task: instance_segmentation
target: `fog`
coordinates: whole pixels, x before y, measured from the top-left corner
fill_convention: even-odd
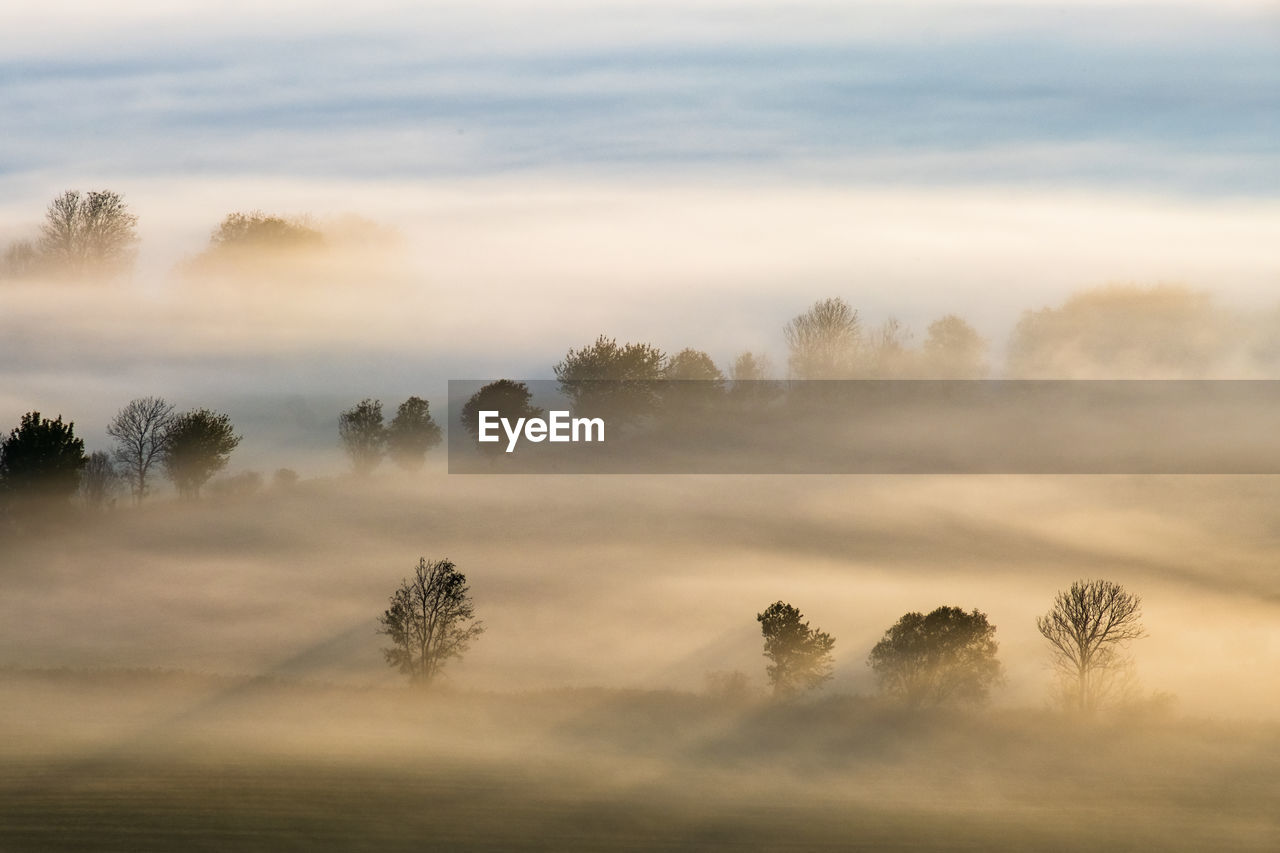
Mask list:
[[[1268,477],[587,477],[401,475],[388,471],[362,482],[346,477],[305,480],[289,491],[184,504],[161,500],[6,542],[0,620],[7,827],[18,847],[95,844],[74,826],[97,826],[96,844],[115,844],[100,822],[112,813],[151,839],[186,828],[219,839],[227,831],[200,814],[235,814],[262,833],[242,842],[263,849],[298,836],[338,847],[377,837],[394,846],[407,842],[405,816],[426,807],[432,834],[468,849],[520,846],[516,825],[563,848],[633,841],[690,845],[695,835],[803,846],[901,841],[945,849],[957,839],[1005,850],[1031,843],[1082,843],[1077,822],[1090,813],[1091,836],[1172,849],[1264,849],[1276,837],[1270,797],[1280,634],[1272,562],[1274,485]],[[985,611],[996,628],[1007,679],[986,710],[918,712],[881,701],[864,660],[872,644],[901,613],[946,603]],[[1124,707],[1085,721],[1054,711],[1046,645],[1033,624],[1058,589],[1080,576],[1106,576],[1141,594],[1148,636],[1132,645],[1140,685]],[[486,634],[430,690],[412,689],[382,663],[376,617],[419,556],[452,558],[467,575]],[[781,597],[837,638],[835,678],[811,699],[779,703],[769,699],[755,613]],[[355,785],[369,803],[357,816],[338,818],[323,803]],[[708,693],[708,674],[738,669],[747,676],[745,693]],[[796,827],[786,836],[751,815],[761,804]],[[402,790],[456,792],[428,806]],[[487,820],[493,809],[510,810],[512,825]]]
[[[933,0],[889,4],[708,2],[232,3],[54,2],[0,9],[0,235],[0,850],[1280,850],[1280,599],[1270,382],[1280,378],[1277,16],[1272,2]],[[533,407],[631,369],[651,401],[607,433],[642,473],[590,473],[575,445],[540,468],[473,452],[453,380],[529,382]],[[194,486],[181,479],[172,423],[143,501],[119,483],[95,503],[81,455],[118,448],[107,428],[129,401],[149,396],[229,422],[230,460]],[[948,625],[993,627],[998,665],[973,701],[916,701],[871,665],[871,650],[934,609],[958,608]],[[1141,636],[1098,653],[1093,693],[1057,659],[1038,622],[1075,582],[1093,579],[1140,597]],[[414,652],[398,607],[420,565],[452,560],[483,631],[433,679],[385,651]],[[831,658],[768,656],[774,603],[798,609],[798,638],[835,638]],[[380,401],[388,430],[356,436],[390,452],[367,476],[345,446],[359,401]],[[111,231],[57,218],[71,192],[120,194]],[[935,634],[918,672],[969,675]],[[446,433],[443,443],[396,407],[413,398]],[[676,393],[673,379],[703,382],[711,395]],[[635,363],[592,363],[601,351],[633,353]]]

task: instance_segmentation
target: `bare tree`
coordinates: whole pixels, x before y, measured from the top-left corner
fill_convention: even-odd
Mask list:
[[[107,428],[107,433],[116,440],[116,447],[113,454],[122,475],[129,484],[135,503],[141,503],[149,489],[148,478],[154,466],[163,460],[171,426],[174,421],[174,407],[159,397],[146,397],[132,400],[119,412]]]
[[[110,190],[92,191],[83,194],[69,189],[50,203],[39,239],[38,248],[42,259],[63,271],[80,275],[93,272],[121,272],[131,265],[137,240],[135,229],[137,217],[130,213],[121,195]]]
[[[424,686],[431,682],[450,659],[458,658],[469,649],[470,643],[484,631],[482,623],[474,621],[474,611],[465,575],[458,571],[454,563],[446,559],[430,562],[421,557],[413,578],[404,580],[390,598],[390,606],[379,619],[379,633],[389,636],[392,646],[383,650],[387,663],[409,676],[411,683]]]
[[[862,337],[861,322],[857,311],[840,298],[829,298],[817,302],[806,312],[792,319],[784,328],[784,337],[789,348],[788,366],[791,376],[797,379],[828,379],[849,377],[855,368]]]
[[[1068,691],[1070,701],[1083,713],[1095,710],[1111,676],[1125,668],[1127,660],[1124,650],[1129,642],[1146,635],[1140,622],[1141,600],[1118,584],[1104,580],[1075,581],[1069,589],[1058,593],[1052,608],[1046,615],[1037,619],[1037,628],[1052,646],[1055,665],[1073,689]]]
[[[112,464],[110,456],[105,451],[95,451],[88,456],[85,466],[81,469],[79,488],[81,497],[88,508],[99,511],[111,507],[115,502],[115,496],[119,489],[121,478]]]

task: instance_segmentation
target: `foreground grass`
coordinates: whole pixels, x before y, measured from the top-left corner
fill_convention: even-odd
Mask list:
[[[1280,785],[1280,729],[1272,725],[1225,725],[1163,719],[1109,719],[1080,724],[1038,711],[916,715],[845,696],[791,707],[665,692],[566,690],[520,694],[360,690],[301,683],[206,678],[170,673],[8,672],[0,681],[0,850],[33,850],[891,850],[1274,850],[1280,838],[1274,807]]]

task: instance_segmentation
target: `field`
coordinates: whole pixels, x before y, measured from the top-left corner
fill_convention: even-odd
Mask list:
[[[189,506],[161,501],[9,543],[2,583],[4,669],[0,674],[0,850],[351,849],[533,850],[686,849],[1272,850],[1280,839],[1280,726],[1274,718],[1275,624],[1273,485],[1265,478],[505,478],[428,476],[415,482],[388,474],[363,483],[347,479],[304,481],[292,490]],[[1044,650],[1032,624],[1059,586],[1092,574],[1117,578],[1143,595],[1149,637],[1134,645],[1142,687],[1127,706],[1085,721],[1052,710]],[[876,638],[901,612],[945,603],[984,608],[997,626],[1008,683],[987,709],[909,712],[877,698],[863,659]],[[435,689],[409,689],[381,662],[375,617],[419,555],[452,557],[468,575],[487,633]],[[780,704],[766,695],[756,612],[781,597],[836,636],[837,677],[822,692]],[[728,693],[707,688],[708,672],[743,671],[746,689]]]

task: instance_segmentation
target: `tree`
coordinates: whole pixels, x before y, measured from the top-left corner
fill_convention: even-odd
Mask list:
[[[80,475],[79,492],[86,506],[94,510],[101,510],[113,504],[120,485],[121,478],[112,463],[110,455],[103,451],[95,451],[89,455]]]
[[[476,441],[480,452],[493,456],[503,453],[502,442],[479,443],[479,411],[497,411],[499,418],[505,418],[514,423],[519,419],[543,417],[544,410],[531,404],[532,393],[525,383],[501,379],[483,386],[466,401],[461,412],[461,422],[464,428]]]
[[[322,233],[308,225],[306,221],[265,214],[261,211],[254,211],[248,214],[239,212],[228,214],[210,237],[211,248],[222,249],[278,249],[315,247],[324,244]]]
[[[600,336],[590,345],[567,353],[564,359],[553,368],[561,390],[571,399],[576,414],[611,419],[619,425],[633,422],[651,413],[656,408],[658,384],[664,377],[668,357],[663,351],[649,344],[631,343],[619,346],[615,339]]]
[[[764,354],[758,354],[747,351],[741,354],[735,359],[731,373],[731,377],[734,382],[766,380],[770,378],[771,367],[769,357]]]
[[[430,414],[428,401],[416,396],[412,396],[400,405],[386,432],[386,442],[389,453],[394,462],[406,471],[417,471],[423,466],[426,453],[441,442],[441,430]]]
[[[1054,664],[1070,686],[1066,699],[1081,712],[1093,712],[1105,695],[1111,678],[1125,668],[1128,659],[1124,651],[1130,641],[1146,636],[1141,623],[1141,599],[1114,582],[1103,580],[1075,581],[1068,590],[1058,592],[1051,611],[1037,619],[1037,629],[1051,644]]]
[[[874,671],[882,691],[913,707],[941,705],[956,702],[982,703],[987,700],[989,688],[1001,681],[1001,666],[996,656],[998,644],[994,638],[995,627],[989,624],[986,615],[975,609],[971,613],[956,607],[942,606],[926,615],[916,612],[907,613],[888,629],[869,655],[868,664]]]
[[[167,431],[164,454],[164,464],[167,473],[183,497],[198,498],[201,488],[213,475],[225,467],[231,453],[240,443],[241,437],[237,435],[228,415],[202,408],[177,416]]]
[[[862,341],[861,354],[855,371],[858,375],[876,378],[901,378],[910,374],[916,354],[910,347],[912,332],[897,319],[890,317]]]
[[[138,237],[134,229],[138,218],[130,213],[121,195],[110,190],[90,191],[82,195],[79,191],[68,190],[50,202],[37,246],[41,259],[57,269],[76,275],[122,272],[131,266]]]
[[[832,667],[832,650],[836,641],[827,633],[811,628],[798,610],[789,604],[778,601],[757,616],[764,639],[764,656],[771,659],[766,671],[776,695],[781,696],[816,687],[830,679]]]
[[[34,243],[29,240],[18,240],[9,244],[4,253],[3,259],[0,259],[0,277],[19,278],[30,276],[39,271],[42,259]]]
[[[485,631],[482,623],[474,621],[474,609],[465,575],[458,571],[454,563],[446,559],[430,562],[421,557],[412,579],[405,579],[390,597],[390,606],[379,619],[379,633],[388,636],[392,645],[383,649],[386,662],[409,677],[411,684],[425,686],[433,680],[450,659],[459,658],[469,649],[471,642]]]
[[[1166,285],[1149,288],[1133,286],[1109,286],[1073,294],[1059,307],[1026,312],[1016,326],[1008,344],[1006,364],[1009,375],[1016,378],[1143,379],[1192,379],[1214,374],[1239,340],[1239,327],[1216,306],[1209,294]]]
[[[326,242],[323,234],[311,226],[306,218],[289,218],[253,211],[249,213],[237,212],[228,214],[211,235],[208,248],[189,262],[189,269],[196,271],[210,271],[226,267],[236,267],[242,262],[254,262],[269,256],[288,259],[295,253],[324,247]]]
[[[65,502],[75,493],[79,485],[80,472],[86,463],[83,440],[74,436],[74,422],[64,423],[60,414],[55,420],[43,419],[38,411],[32,411],[22,416],[20,423],[0,444],[0,490],[9,501],[19,501],[27,505],[47,504]]]
[[[725,382],[724,376],[707,353],[687,347],[668,360],[663,371],[663,378],[669,383],[661,387],[662,401],[672,413],[686,416],[694,411],[704,408],[722,398]]]
[[[385,452],[387,437],[380,400],[366,398],[352,408],[341,413],[339,417],[339,432],[344,448],[351,460],[356,474],[363,476],[369,474],[380,462]]]
[[[707,353],[690,348],[686,348],[670,358],[663,369],[663,378],[669,380],[703,381],[716,388],[723,387],[724,376]]]
[[[170,429],[175,420],[174,407],[160,397],[146,397],[133,400],[120,410],[107,428],[107,434],[116,440],[114,455],[123,476],[129,484],[135,503],[141,503],[149,490],[148,479],[154,467],[163,459]]]
[[[814,303],[808,311],[792,319],[784,328],[784,337],[789,349],[788,365],[791,376],[798,379],[819,379],[848,378],[854,371],[861,341],[861,324],[858,312],[840,298],[828,298]]]
[[[988,347],[986,343],[974,328],[957,315],[951,314],[938,319],[928,327],[923,347],[924,373],[928,378],[947,379],[980,379],[989,372],[985,360]]]

